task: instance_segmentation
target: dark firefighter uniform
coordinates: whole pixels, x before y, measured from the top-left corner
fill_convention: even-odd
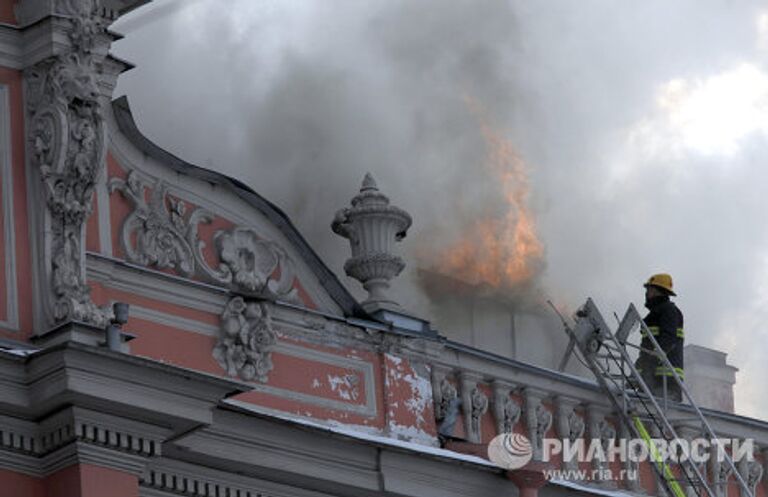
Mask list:
[[[676,295],[672,289],[672,278],[666,274],[659,274],[651,277],[645,285],[651,285],[661,290],[662,295],[656,295],[646,300],[646,306],[650,312],[644,319],[645,324],[660,346],[664,350],[671,365],[680,378],[684,380],[684,362],[683,358],[684,338],[684,321],[683,314],[675,304],[670,300],[670,296]],[[663,392],[663,380],[667,376],[667,394],[670,399],[680,401],[682,400],[681,392],[670,371],[660,360],[649,353],[641,351],[637,365],[644,379],[654,394],[661,396]],[[642,349],[653,350],[653,345],[643,329]]]

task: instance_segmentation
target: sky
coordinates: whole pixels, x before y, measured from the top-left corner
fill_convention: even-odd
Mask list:
[[[410,271],[393,283],[393,292],[407,308],[423,308],[424,300],[411,270],[440,263],[439,255],[469,236],[481,220],[504,218],[511,207],[498,171],[488,166],[489,144],[484,129],[490,129],[513,147],[525,169],[525,206],[543,248],[534,276],[537,291],[572,309],[591,296],[606,313],[622,313],[630,301],[643,304],[642,284],[653,272],[671,272],[686,321],[686,342],[727,351],[729,362],[737,367],[736,408],[738,413],[768,420],[768,396],[763,382],[768,374],[768,166],[768,6],[758,1],[699,0],[620,2],[601,0],[383,0],[377,1],[158,0],[120,19],[112,28],[126,36],[112,46],[114,54],[138,66],[121,77],[114,96],[127,95],[140,128],[150,139],[187,160],[241,179],[283,209],[350,290],[363,297],[357,282],[342,275],[348,244],[329,230],[334,211],[347,205],[368,170],[394,204],[409,211],[415,221],[401,247]]]

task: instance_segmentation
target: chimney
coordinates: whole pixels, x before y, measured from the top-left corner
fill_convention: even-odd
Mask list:
[[[693,344],[686,346],[684,350],[685,382],[694,400],[699,406],[730,413],[734,413],[734,400],[733,387],[735,383],[735,374],[738,369],[726,363],[727,353]]]

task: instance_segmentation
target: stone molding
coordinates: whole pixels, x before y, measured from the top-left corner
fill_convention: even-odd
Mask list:
[[[319,491],[325,490],[337,495],[440,495],[447,496],[500,495],[515,491],[503,477],[503,472],[489,463],[480,463],[446,458],[434,453],[434,448],[423,447],[428,451],[411,450],[402,446],[392,446],[362,437],[330,437],[323,428],[297,425],[287,421],[253,416],[246,413],[224,411],[220,409],[212,426],[193,432],[173,443],[189,462],[205,460],[208,467],[255,476],[268,475],[273,483],[293,485],[304,483],[303,488]],[[292,495],[289,491],[280,495]]]
[[[281,398],[324,408],[371,417],[375,417],[378,412],[376,399],[377,391],[375,384],[374,365],[367,361],[333,354],[285,342],[277,342],[273,352],[278,352],[295,357],[342,367],[352,371],[349,376],[355,376],[355,380],[350,379],[350,387],[359,391],[360,384],[364,385],[364,396],[362,403],[352,403],[347,401],[330,399],[325,397],[287,390],[262,383],[250,383],[254,391],[266,393]]]
[[[224,288],[162,272],[98,254],[88,252],[88,280],[98,282],[106,288],[150,298],[161,304],[168,304],[196,309],[211,314],[220,315],[231,296],[230,292]],[[409,351],[411,356],[422,356],[413,351],[417,348],[411,345],[427,342],[423,337],[400,336],[395,333],[381,333],[390,329],[378,323],[333,315],[280,301],[270,302],[276,333],[318,345],[337,347],[351,347],[372,352],[395,348],[399,351]],[[168,325],[183,330],[215,337],[219,335],[219,327],[182,318],[167,312],[131,305],[131,316]]]
[[[142,418],[150,415],[162,418],[166,424],[180,429],[195,424],[211,422],[211,408],[228,395],[249,391],[249,387],[241,383],[139,357],[73,342],[68,342],[44,349],[25,357],[0,354],[0,375],[6,379],[0,385],[0,396],[18,415],[31,419],[38,419],[50,413],[73,404],[84,409],[98,409],[100,404],[108,401],[125,416]]]
[[[22,42],[22,35],[18,28],[14,26],[4,25],[0,27],[0,66],[16,69],[20,69],[23,67]]]
[[[140,485],[142,489],[142,495],[147,495],[146,489],[151,489],[161,491],[165,494],[169,494],[199,497],[215,497],[223,495],[242,497],[273,497],[269,494],[255,489],[250,486],[242,486],[228,483],[227,479],[213,480],[193,474],[187,474],[161,469],[149,469],[143,473],[140,479]]]
[[[0,466],[35,476],[45,476],[76,462],[89,462],[140,475],[147,458],[160,456],[161,444],[171,432],[169,429],[77,407],[69,407],[52,415],[37,423],[25,422],[6,417],[0,417],[3,428],[0,432],[0,450],[8,455],[0,459]]]
[[[292,342],[298,340],[309,345],[315,344],[333,348],[352,347],[365,352],[376,353],[380,351],[385,337],[403,343],[413,340],[424,340],[384,333],[377,329],[364,328],[366,322],[350,319],[343,319],[280,302],[268,302],[268,306],[274,332],[277,340],[269,354],[278,353],[327,364],[340,365],[351,370],[359,379],[360,398],[364,397],[364,403],[352,403],[274,387],[266,383],[257,382],[249,384],[256,390],[281,398],[335,410],[371,417],[377,414],[374,388],[367,387],[375,385],[375,374],[370,362],[321,351],[309,346],[298,345]],[[221,315],[228,301],[227,294],[223,289],[202,283],[162,273],[148,275],[151,269],[89,253],[89,276],[107,288],[131,292],[176,305],[197,308],[213,314]],[[160,323],[182,330],[218,338],[222,327],[181,318],[170,313],[131,305],[131,315],[138,318]],[[158,291],[155,277],[163,279],[163,291]]]
[[[73,342],[68,342],[24,356],[0,353],[0,399],[4,399],[0,418],[0,467],[35,476],[44,476],[74,463],[90,463],[140,475],[147,459],[160,456],[165,441],[198,426],[213,422],[213,410],[223,397],[249,390],[239,383],[129,355]]]
[[[144,472],[139,479],[141,497],[154,496],[183,495],[189,497],[220,497],[224,496],[237,497],[330,497],[328,494],[273,482],[268,480],[234,473],[223,469],[219,469],[165,457],[160,457],[149,461]]]

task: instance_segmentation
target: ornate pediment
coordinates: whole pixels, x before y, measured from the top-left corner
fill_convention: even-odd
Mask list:
[[[185,277],[197,278],[244,294],[298,303],[297,292],[293,285],[295,277],[294,262],[282,246],[264,238],[251,227],[239,226],[214,232],[212,248],[200,237],[200,225],[212,222],[216,216],[202,207],[194,208],[187,216],[187,202],[168,194],[167,184],[159,179],[151,182],[137,171],[129,171],[126,179],[112,178],[109,183],[110,191],[119,191],[133,205],[133,209],[123,221],[120,231],[120,244],[129,262],[175,272]],[[211,254],[218,264],[209,263]]]

